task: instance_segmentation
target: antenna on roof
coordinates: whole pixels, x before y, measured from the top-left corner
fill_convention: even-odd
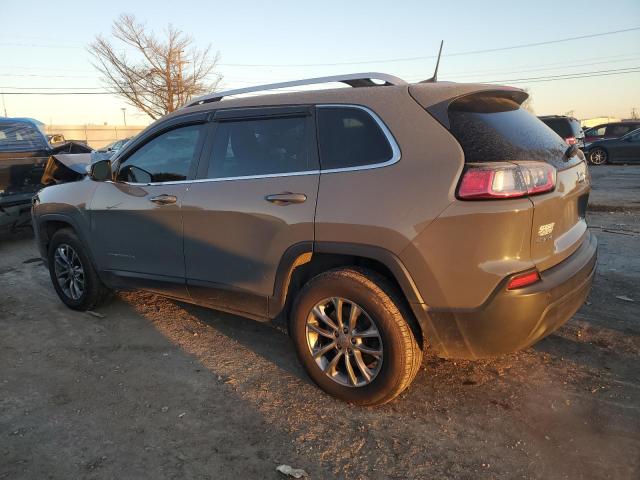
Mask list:
[[[437,77],[440,60],[443,46],[443,41],[442,39],[440,46],[434,73],[432,77],[428,79],[424,80],[418,83],[433,83],[437,82]]]

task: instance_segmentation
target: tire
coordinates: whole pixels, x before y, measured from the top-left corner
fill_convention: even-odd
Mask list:
[[[48,261],[50,277],[55,290],[62,302],[70,308],[75,310],[84,311],[93,309],[103,303],[109,295],[110,291],[102,282],[98,276],[84,246],[72,229],[65,228],[57,231],[53,236],[48,246]],[[70,273],[68,266],[72,264],[75,275]],[[74,283],[70,281],[71,274],[77,279]],[[75,289],[71,284],[77,285]]]
[[[298,294],[293,305],[289,326],[292,339],[299,359],[311,379],[324,391],[338,398],[357,405],[378,405],[391,401],[410,385],[422,364],[422,349],[407,319],[411,318],[406,312],[402,298],[391,283],[383,276],[375,272],[357,267],[333,269],[318,275],[309,281]],[[343,329],[340,328],[337,313],[338,303],[342,313]],[[353,324],[350,318],[355,304],[356,316]],[[334,327],[320,319],[327,315]]]
[[[606,150],[602,148],[598,147],[589,152],[589,162],[594,165],[602,165],[608,163],[608,154]]]

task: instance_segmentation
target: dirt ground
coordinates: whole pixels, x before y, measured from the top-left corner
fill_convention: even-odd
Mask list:
[[[377,408],[357,408],[328,397],[310,383],[297,361],[287,336],[280,328],[138,292],[118,294],[110,304],[94,314],[69,311],[57,299],[28,230],[0,235],[0,479],[141,478],[165,479],[283,478],[274,468],[281,463],[305,469],[313,479],[336,478],[402,479],[407,478],[597,478],[640,479],[640,212],[600,211],[589,214],[590,227],[599,239],[599,264],[594,287],[587,304],[564,327],[528,350],[492,360],[475,362],[442,360],[428,355],[413,385],[396,402]]]

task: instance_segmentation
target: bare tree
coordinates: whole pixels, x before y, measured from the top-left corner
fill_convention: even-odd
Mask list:
[[[195,47],[193,38],[170,25],[165,29],[163,38],[159,38],[142,23],[138,22],[133,15],[122,14],[113,22],[112,35],[122,44],[117,49],[111,42],[100,35],[87,47],[94,59],[93,65],[102,73],[103,80],[109,89],[154,119],[158,118],[180,107],[193,97],[216,90],[222,77],[214,72],[220,54],[212,54],[210,45],[203,49]]]
[[[522,89],[528,94],[528,96],[524,101],[521,106],[523,108],[532,114],[535,115],[535,110],[533,106],[533,104],[532,97],[528,88],[527,88]]]

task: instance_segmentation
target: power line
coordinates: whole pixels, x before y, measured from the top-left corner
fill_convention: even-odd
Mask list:
[[[503,68],[479,71],[452,72],[445,77],[449,78],[464,78],[484,76],[488,74],[502,74],[506,75],[520,73],[581,67],[581,66],[602,65],[625,62],[630,62],[640,59],[640,57],[626,54],[601,57],[593,57],[581,59],[573,63],[562,62],[539,64],[534,64],[529,68],[518,70],[511,70]],[[99,76],[78,76],[34,74],[18,75],[0,73],[0,76],[13,77],[20,77],[24,76],[48,78],[92,78],[99,79]],[[0,86],[0,88],[40,90],[56,90],[67,89],[71,90],[80,89],[93,89],[98,90],[104,87],[24,87]],[[229,83],[234,84],[238,83],[242,84],[255,85],[258,81],[245,79],[233,77],[224,77]],[[602,59],[600,58],[616,58],[618,59],[597,62],[579,63],[588,60]],[[422,80],[422,77],[414,77],[410,76],[404,78],[409,81],[417,81]],[[286,77],[277,77],[283,79],[290,79],[290,75]]]
[[[640,30],[640,26],[630,28],[563,38],[559,39],[502,47],[449,53],[442,56],[445,57],[464,56],[534,47],[599,37],[623,33]],[[395,63],[399,62],[423,60],[436,58],[436,55],[422,56],[360,61],[307,64],[255,64],[233,63],[219,63],[220,66],[241,67],[310,67],[329,66],[352,65],[360,65],[378,63]],[[1,42],[0,46],[47,48],[85,48],[77,46],[48,45],[33,43],[7,42]]]
[[[49,45],[28,43],[12,42],[0,42],[0,47],[4,46],[15,47],[29,47],[42,48],[65,49],[84,49],[84,46],[79,46],[57,45]]]
[[[474,55],[479,54],[533,47],[560,43],[604,36],[640,30],[640,26],[630,28],[564,38],[560,39],[494,48],[468,51],[449,53],[441,56],[448,57]],[[305,67],[328,66],[351,65],[357,65],[379,63],[391,63],[431,59],[436,58],[436,54],[427,56],[421,56],[400,58],[360,61],[308,64],[253,64],[231,63],[219,63],[220,66],[245,67]]]
[[[551,75],[540,77],[534,77],[498,80],[487,81],[483,83],[502,83],[515,82],[530,81],[554,79],[573,78],[583,78],[583,76],[600,76],[597,74],[614,73],[632,73],[639,70],[640,66],[635,66],[626,68],[618,69],[600,70],[598,71],[574,73],[555,75]]]
[[[614,63],[629,62],[638,60],[640,57],[637,56],[618,60],[611,60],[607,61],[569,64],[561,64],[561,66],[556,65],[551,67],[530,68],[519,70],[495,70],[492,72],[486,72],[483,74],[489,73],[508,74],[532,72],[538,71],[553,70],[572,68],[597,65],[605,65]],[[469,73],[448,75],[449,78],[460,78],[475,77],[484,73],[473,72]]]
[[[585,76],[601,76],[598,74],[630,73],[634,73],[640,66],[632,66],[623,68],[569,73],[565,74],[551,75],[536,77],[515,78],[496,80],[486,80],[481,83],[502,83],[523,82],[546,81],[555,79],[576,78],[585,78]],[[41,91],[48,90],[73,90],[70,92],[51,92],[51,94],[63,94],[67,93],[72,94],[79,90],[99,90],[105,87],[26,87],[0,86],[3,89],[28,90],[37,90]],[[97,92],[101,94],[111,94],[111,92]],[[5,92],[16,94],[21,92]],[[77,92],[85,94],[92,92]],[[26,95],[31,92],[25,92]]]
[[[4,86],[0,86],[0,88],[4,88],[22,90],[100,90],[105,87],[22,87]]]
[[[5,77],[26,77],[49,78],[100,78],[96,75],[61,75],[29,74],[20,74],[0,73],[0,76]]]
[[[533,80],[513,80],[495,81],[483,82],[481,83],[518,84],[525,84],[547,82],[554,81],[567,80],[587,78],[596,77],[600,77],[633,73],[640,73],[640,68],[635,70],[630,70],[622,72],[617,72],[596,74],[592,74],[577,76],[555,77],[544,78]]]
[[[115,95],[115,92],[0,92],[0,94],[13,95]]]
[[[481,83],[498,83],[502,84],[517,83],[533,83],[564,80],[586,78],[636,73],[640,73],[640,67],[631,67],[634,69],[620,69],[626,71],[614,70],[607,70],[592,72],[586,72],[556,76],[542,77],[533,77],[529,79],[509,79],[490,81],[484,81]],[[80,92],[48,92],[0,92],[0,95],[91,95],[116,95],[118,92],[88,92],[84,91]],[[279,93],[291,93],[308,91],[312,90],[283,90],[272,91],[272,94]],[[260,92],[259,95],[264,94]]]

